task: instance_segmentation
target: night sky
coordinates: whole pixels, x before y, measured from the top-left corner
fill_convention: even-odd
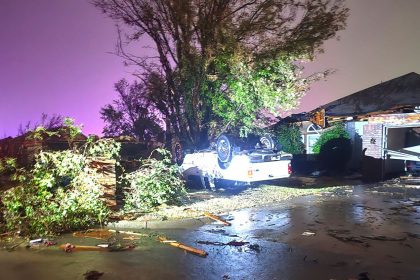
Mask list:
[[[101,107],[116,97],[112,85],[121,78],[133,79],[130,73],[132,69],[123,66],[122,60],[113,53],[117,35],[114,23],[85,0],[0,0],[0,138],[16,135],[19,124],[32,120],[38,120],[43,112],[51,115],[55,113],[76,118],[76,123],[84,123],[84,133],[101,133],[103,124],[99,112]],[[420,72],[420,0],[347,0],[347,6],[351,9],[347,29],[340,33],[341,41],[332,40],[326,43],[325,53],[318,56],[315,62],[307,64],[308,72],[330,68],[338,70],[328,80],[317,83],[303,99],[299,111],[307,111],[326,103],[370,86],[410,72]]]

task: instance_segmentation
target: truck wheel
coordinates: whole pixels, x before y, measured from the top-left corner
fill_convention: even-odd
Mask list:
[[[275,143],[271,135],[267,133],[260,137],[260,141],[262,145],[263,149],[267,149],[272,150],[275,148]]]
[[[183,151],[183,147],[181,143],[178,141],[176,141],[173,145],[172,150],[174,161],[179,165],[181,165],[183,161],[184,157]]]
[[[218,160],[218,164],[221,169],[227,169],[229,167],[230,163],[231,162],[221,162],[219,158]]]
[[[216,148],[218,159],[221,163],[228,163],[231,161],[232,157],[232,144],[229,138],[225,135],[222,135],[217,139]]]

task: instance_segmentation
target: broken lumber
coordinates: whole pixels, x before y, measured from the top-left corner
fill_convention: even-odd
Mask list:
[[[108,251],[108,248],[93,246],[89,246],[75,245],[68,243],[67,243],[59,246],[59,248],[67,253],[75,252],[80,251]]]
[[[114,233],[107,229],[89,229],[85,231],[78,231],[73,233],[73,236],[76,237],[86,237],[105,240],[111,237]]]
[[[165,237],[162,236],[158,237],[158,238],[161,243],[163,243],[171,245],[171,246],[179,248],[187,252],[197,255],[201,257],[205,257],[209,254],[208,253],[200,249],[195,248],[176,241],[174,240],[169,240]]]
[[[204,212],[203,214],[208,217],[216,221],[218,221],[222,223],[227,226],[231,226],[231,223],[230,223],[223,219],[219,217],[208,212]]]
[[[70,243],[66,243],[59,246],[59,248],[67,253],[69,253],[81,251],[108,251],[106,252],[123,251],[131,250],[135,247],[132,245],[128,245],[121,247],[115,247],[111,245],[107,246],[101,246],[103,244],[99,244],[100,246],[92,246],[78,245],[74,245]]]
[[[110,232],[124,234],[131,235],[142,236],[147,237],[150,235],[142,233],[138,233],[130,231],[125,231],[115,230],[109,229]]]

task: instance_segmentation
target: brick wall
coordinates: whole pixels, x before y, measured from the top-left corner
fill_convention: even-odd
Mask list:
[[[362,144],[363,149],[366,149],[365,154],[367,156],[369,156],[375,158],[382,158],[382,154],[383,132],[383,125],[381,124],[370,124],[370,123],[365,125],[363,129]]]

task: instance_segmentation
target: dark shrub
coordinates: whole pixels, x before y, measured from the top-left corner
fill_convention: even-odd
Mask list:
[[[345,171],[347,164],[351,157],[352,151],[351,141],[346,138],[335,138],[329,140],[322,145],[320,150],[319,157],[320,163],[322,167],[328,171],[333,172],[341,172]]]

